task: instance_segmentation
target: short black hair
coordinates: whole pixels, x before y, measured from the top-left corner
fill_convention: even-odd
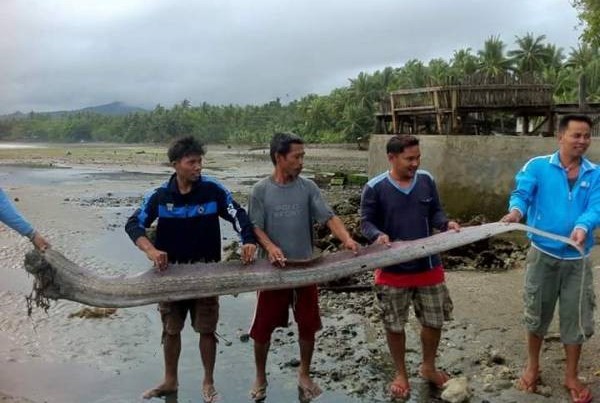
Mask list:
[[[391,137],[388,141],[386,145],[386,152],[389,154],[399,154],[403,152],[405,148],[419,145],[419,139],[412,135],[403,134],[405,135],[395,135]]]
[[[180,160],[185,157],[192,155],[199,155],[201,156],[205,155],[205,150],[203,142],[199,140],[192,136],[186,136],[174,140],[170,145],[168,151],[168,157],[170,162],[175,162]]]
[[[275,154],[287,155],[290,151],[292,144],[304,144],[304,141],[297,135],[293,133],[285,132],[278,132],[273,135],[270,144],[270,155],[273,165],[276,165],[276,158]]]
[[[562,117],[559,122],[558,129],[558,133],[563,133],[566,129],[571,121],[584,122],[588,124],[590,128],[593,126],[593,121],[589,116],[581,114],[567,114]]]

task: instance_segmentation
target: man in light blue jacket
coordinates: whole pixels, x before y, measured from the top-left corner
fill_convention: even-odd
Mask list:
[[[49,244],[18,211],[14,205],[10,200],[4,191],[0,187],[0,222],[2,222],[23,236],[27,237],[34,245],[38,249],[43,251],[50,246]]]
[[[529,233],[531,247],[527,256],[524,301],[525,306],[524,321],[528,331],[528,358],[527,365],[517,384],[520,389],[533,393],[540,380],[540,363],[539,358],[543,340],[552,319],[557,300],[560,300],[559,309],[560,332],[566,355],[564,386],[570,393],[572,401],[579,403],[592,401],[591,391],[578,379],[578,365],[583,342],[594,333],[593,311],[595,304],[591,266],[589,255],[594,242],[593,231],[600,221],[600,167],[583,157],[591,142],[591,119],[583,115],[566,115],[560,121],[558,130],[559,150],[551,155],[536,157],[528,161],[516,176],[516,187],[510,198],[509,213],[501,220],[507,222],[518,222],[525,216],[528,225],[542,230],[569,237],[581,246],[585,252],[583,259],[579,252],[566,244]]]

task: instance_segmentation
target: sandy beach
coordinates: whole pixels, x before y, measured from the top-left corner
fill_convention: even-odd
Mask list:
[[[115,315],[100,320],[68,317],[82,308],[80,304],[64,301],[55,302],[47,313],[37,310],[27,318],[25,298],[31,290],[31,280],[22,267],[24,253],[31,248],[27,240],[0,225],[0,259],[4,276],[0,286],[0,402],[137,402],[142,391],[159,380],[162,369],[160,345],[160,322],[155,306],[119,309]],[[54,247],[79,264],[105,275],[129,274],[148,269],[149,263],[124,234],[123,225],[145,191],[163,182],[171,171],[164,164],[164,146],[71,145],[42,148],[0,149],[0,184],[32,223],[47,236]],[[467,376],[474,395],[471,402],[568,402],[568,395],[562,386],[563,352],[558,337],[556,320],[544,345],[541,394],[527,395],[513,388],[514,380],[520,375],[526,355],[524,331],[521,323],[523,266],[517,264],[509,270],[497,272],[470,270],[448,272],[447,279],[455,308],[455,320],[447,324],[441,340],[439,365],[453,375]],[[338,293],[324,290],[320,298],[325,324],[319,338],[314,363],[315,376],[326,390],[321,402],[365,402],[388,401],[384,390],[391,377],[391,365],[371,292]],[[216,381],[225,402],[247,401],[247,390],[253,379],[252,344],[243,341],[252,313],[254,293],[223,297],[219,334],[232,345],[219,344]],[[223,181],[243,203],[253,182],[272,170],[266,149],[209,147],[204,172]],[[295,400],[296,330],[294,326],[274,333],[272,356],[269,361],[270,385],[268,402]],[[348,147],[308,147],[305,173],[345,171],[364,173],[367,167],[367,153]],[[194,334],[186,328],[182,355],[179,402],[198,402],[201,368]],[[408,351],[407,358],[413,390],[410,402],[439,401],[439,395],[417,376],[420,355],[417,322],[413,319],[407,329]],[[600,396],[600,338],[596,335],[584,346],[580,376],[589,383],[595,396]],[[361,191],[357,187],[338,193],[323,189],[331,203]],[[227,245],[236,237],[224,223],[223,244]],[[595,291],[600,290],[599,272],[595,270]],[[594,250],[595,261],[600,265],[600,251]]]

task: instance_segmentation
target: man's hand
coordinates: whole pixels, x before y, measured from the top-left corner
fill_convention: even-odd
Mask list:
[[[246,243],[248,244],[243,244],[241,248],[241,259],[243,263],[244,264],[248,264],[252,263],[255,259],[256,248],[257,250],[256,244],[252,243]]]
[[[51,246],[47,240],[41,235],[37,232],[36,231],[31,241],[33,243],[34,247],[43,252]]]
[[[575,228],[572,232],[570,236],[570,240],[571,239],[581,247],[585,246],[584,245],[587,234],[585,230],[581,228]]]
[[[271,264],[272,264],[279,267],[285,267],[285,263],[287,259],[280,248],[274,245],[272,245],[266,250],[267,252],[268,258]]]
[[[522,215],[521,214],[517,209],[513,209],[499,221],[509,223],[518,223],[522,219]]]
[[[345,249],[353,251],[355,255],[359,253],[358,252],[360,245],[350,237],[349,236],[346,240],[342,242],[342,246],[343,245]]]
[[[452,221],[452,220],[448,222],[447,226],[447,230],[451,230],[456,232],[460,232],[461,228],[461,227],[456,221]]]
[[[156,269],[160,272],[167,270],[168,260],[168,256],[166,252],[159,250],[155,248],[150,248],[146,253],[147,257],[153,262]]]
[[[388,247],[391,247],[391,243],[388,235],[386,234],[382,234],[378,236],[374,243],[376,244],[383,245],[384,245]]]

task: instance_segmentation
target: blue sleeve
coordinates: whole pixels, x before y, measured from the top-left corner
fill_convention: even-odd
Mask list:
[[[149,192],[145,195],[141,205],[128,220],[125,226],[125,231],[134,243],[136,242],[139,237],[146,236],[146,228],[149,228],[158,216],[158,189]]]
[[[435,183],[432,178],[431,182],[432,190],[431,220],[431,223],[433,227],[441,231],[446,231],[448,228],[448,219],[442,207],[438,192]]]
[[[377,218],[377,212],[379,208],[376,192],[371,186],[365,185],[362,192],[360,208],[361,219],[360,226],[362,234],[371,242],[374,242],[383,232],[376,226]]]
[[[515,178],[515,188],[511,194],[509,202],[509,212],[516,208],[520,212],[522,217],[525,217],[528,209],[536,193],[538,182],[536,172],[536,164],[529,160],[517,174]]]
[[[574,228],[583,228],[587,233],[591,233],[600,223],[600,176],[596,175],[595,181],[591,184],[590,197],[585,210],[576,220]]]
[[[253,226],[245,209],[240,206],[233,198],[231,192],[223,186],[219,184],[218,189],[219,189],[218,206],[219,216],[231,223],[234,229],[241,237],[242,244],[246,244],[251,243],[256,244],[256,240],[254,235]]]
[[[19,212],[3,190],[0,188],[0,221],[2,222],[23,236],[30,236],[34,231],[33,227]]]

